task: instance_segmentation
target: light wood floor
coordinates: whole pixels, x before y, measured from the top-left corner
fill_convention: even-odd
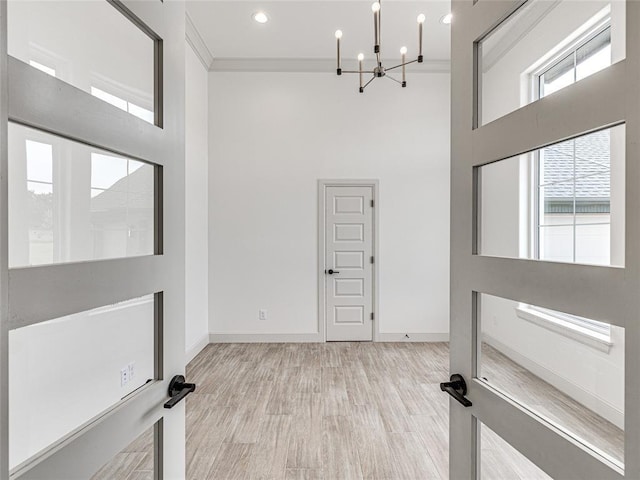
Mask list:
[[[341,480],[345,479],[448,479],[448,396],[439,390],[438,383],[449,376],[447,343],[328,343],[324,344],[210,344],[187,368],[187,378],[198,385],[198,390],[187,398],[187,480],[270,479],[300,480],[309,479]],[[487,428],[482,427],[482,479],[545,480],[549,478]],[[552,389],[546,408],[561,418],[573,418],[590,411]],[[493,379],[523,378],[521,368],[500,354],[489,351],[488,371]],[[610,424],[598,421],[584,427],[590,436],[611,436],[610,445],[614,450],[621,447]],[[116,480],[146,479],[145,473],[108,464],[103,470],[110,472],[105,478]],[[517,387],[540,392],[552,387],[533,376],[525,376],[526,380]],[[148,457],[132,457],[136,451],[130,448],[113,462],[121,464],[127,458],[131,464],[138,458],[141,466]]]

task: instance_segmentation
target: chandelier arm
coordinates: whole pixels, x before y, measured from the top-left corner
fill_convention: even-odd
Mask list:
[[[385,71],[389,71],[404,66],[414,63],[418,62],[418,59],[416,59],[411,61],[399,64],[389,68],[386,68]]]
[[[374,75],[362,88],[363,91],[376,77]]]
[[[348,73],[360,73],[360,71],[352,71],[342,70],[342,72],[343,74]],[[372,71],[363,70],[362,73],[367,73],[374,74],[374,72]]]
[[[402,85],[402,82],[399,80],[388,74],[384,76],[386,77],[385,78],[391,79],[392,80],[396,82],[401,85]]]

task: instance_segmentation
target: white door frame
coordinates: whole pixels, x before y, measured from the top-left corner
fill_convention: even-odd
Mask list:
[[[326,192],[328,187],[352,186],[356,187],[367,186],[372,188],[374,204],[373,215],[373,250],[374,262],[372,271],[374,320],[373,321],[373,341],[379,341],[380,334],[379,325],[379,286],[378,277],[379,255],[379,180],[375,179],[318,179],[318,186],[318,312],[318,330],[320,339],[326,343],[326,276],[324,272],[325,266],[326,239],[325,235],[326,219],[325,207],[326,203]]]
[[[467,409],[452,398],[450,404],[450,479],[477,480],[479,471],[478,424],[482,422],[553,478],[572,479],[640,479],[640,413],[636,407],[640,398],[640,380],[636,372],[640,354],[640,224],[640,146],[640,92],[637,86],[640,75],[640,1],[626,0],[626,58],[606,69],[485,125],[474,128],[478,113],[476,106],[479,85],[476,59],[477,43],[522,4],[522,0],[453,0],[452,50],[451,237],[451,316],[450,373],[459,373],[467,380],[467,398],[474,403]],[[477,167],[623,122],[626,126],[626,174],[625,268],[617,268],[478,255],[477,196]],[[478,379],[478,300],[481,292],[598,320],[625,328],[625,475],[617,467],[593,454],[579,442],[558,428],[542,420],[499,391]]]
[[[155,40],[155,101],[156,125],[151,125],[64,82],[41,72],[21,61],[7,55],[7,1],[0,2],[0,479],[42,479],[49,478],[86,479],[144,431],[155,425],[155,479],[184,477],[184,450],[185,402],[170,410],[163,408],[171,378],[184,372],[184,85],[185,14],[183,1],[157,2],[130,0],[109,0],[128,18],[136,23]],[[155,255],[8,269],[8,182],[8,121],[15,122],[156,165],[155,166]],[[133,393],[9,472],[8,454],[8,331],[149,294],[156,294],[154,379]]]

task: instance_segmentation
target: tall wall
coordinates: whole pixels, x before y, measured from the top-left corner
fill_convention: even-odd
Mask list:
[[[363,95],[357,92],[357,77],[314,73],[213,73],[209,76],[209,135],[210,281],[209,286],[210,314],[209,325],[213,341],[246,340],[324,340],[318,336],[318,210],[317,179],[379,179],[379,311],[376,316],[381,339],[401,340],[407,332],[412,339],[447,339],[448,329],[449,185],[449,74],[409,74],[409,86],[403,89],[389,80],[376,80]],[[268,310],[268,320],[258,321],[258,309]]]
[[[186,164],[186,213],[186,243],[186,271],[185,286],[186,290],[185,335],[187,362],[208,343],[208,275],[208,100],[208,72],[188,44],[186,50],[186,150],[185,154]]]

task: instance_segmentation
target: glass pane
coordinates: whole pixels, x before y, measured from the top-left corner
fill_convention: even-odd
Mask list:
[[[541,226],[539,230],[539,259],[547,261],[568,262],[573,262],[573,226]]]
[[[561,60],[555,65],[541,75],[540,76],[540,91],[539,96],[543,97],[561,89],[575,82],[575,74],[574,70],[575,64],[575,56],[571,53],[570,55]]]
[[[9,336],[9,407],[10,463],[13,468],[106,410],[154,377],[154,296],[150,295],[107,307],[103,307],[10,331]]]
[[[555,2],[544,0],[529,0],[479,43],[478,64],[481,89],[479,97],[479,125],[484,125],[540,98],[551,94],[625,58],[625,6],[623,0],[604,1],[566,0]]]
[[[575,236],[576,248],[576,262],[585,264],[606,265],[610,264],[610,247],[609,243],[610,235],[610,225],[605,224],[603,225],[580,225],[576,226]]]
[[[592,450],[622,466],[624,461],[624,390],[625,330],[598,319],[597,325],[576,316],[528,305],[486,294],[480,294],[480,339],[478,367],[478,377],[525,407],[538,416],[545,419],[586,445]]]
[[[16,124],[9,123],[9,267],[16,267],[154,254],[154,166]]]
[[[8,5],[8,54],[93,95],[150,123],[154,123],[154,40],[146,34],[107,1],[35,1],[9,0]]]
[[[598,34],[576,50],[576,80],[580,80],[607,67],[611,62],[611,30],[608,28]]]
[[[625,143],[624,124],[486,165],[478,168],[478,253],[482,255],[601,265],[613,265],[620,266],[624,264]]]
[[[140,435],[139,437],[126,447],[92,476],[90,480],[154,480],[155,441],[154,430],[153,426]]]
[[[478,421],[480,432],[480,479],[493,480],[501,479],[508,480],[551,480],[551,478],[528,459],[485,425]]]

